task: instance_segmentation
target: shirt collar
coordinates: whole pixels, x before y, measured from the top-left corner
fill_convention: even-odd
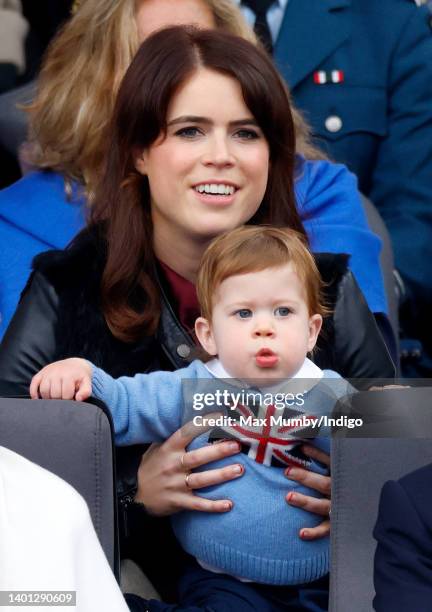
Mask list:
[[[281,9],[285,9],[285,8],[287,4],[288,0],[274,0],[273,4],[280,7]],[[242,5],[242,1],[240,0],[234,0],[237,5],[240,6]]]
[[[323,375],[323,371],[308,358],[305,358],[304,362],[296,374],[290,378],[297,379],[295,378],[314,379],[321,379]],[[225,369],[219,359],[215,358],[204,364],[207,369],[215,378],[222,379],[229,379],[233,378]]]

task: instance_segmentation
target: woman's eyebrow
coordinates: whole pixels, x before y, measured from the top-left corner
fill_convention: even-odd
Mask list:
[[[252,125],[258,127],[259,127],[257,121],[252,117],[248,117],[246,118],[237,120],[229,122],[229,126],[230,125],[234,127],[237,126],[248,125]]]
[[[168,122],[167,125],[168,126],[184,123],[211,123],[211,120],[207,118],[199,116],[191,115],[184,115],[186,116],[181,116],[174,119]]]
[[[186,115],[175,118],[167,123],[167,127],[174,125],[185,123],[194,123],[207,124],[211,124],[214,122],[209,118],[200,116],[190,115]],[[230,121],[229,125],[234,127],[238,126],[247,125],[251,125],[258,126],[256,120],[252,117],[246,117],[238,120]]]

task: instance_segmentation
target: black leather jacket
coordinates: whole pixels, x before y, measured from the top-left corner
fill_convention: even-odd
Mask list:
[[[28,395],[29,384],[33,375],[50,362],[71,356],[85,357],[115,376],[126,375],[163,369],[170,370],[184,367],[193,357],[193,342],[178,321],[165,291],[161,286],[161,318],[157,334],[152,337],[144,337],[136,344],[124,344],[112,336],[101,313],[99,303],[99,286],[104,263],[104,242],[93,232],[83,231],[67,250],[44,253],[36,258],[34,266],[35,270],[23,294],[19,306],[0,347],[0,396]],[[327,302],[334,314],[325,322],[314,359],[319,366],[336,370],[346,378],[392,378],[396,371],[376,324],[354,279],[347,267],[347,257],[343,255],[321,254],[315,257],[326,286]],[[120,495],[126,495],[134,485],[140,453],[121,448],[118,457],[118,488]]]

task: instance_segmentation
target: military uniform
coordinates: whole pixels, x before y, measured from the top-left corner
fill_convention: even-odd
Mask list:
[[[426,310],[432,303],[432,276],[428,267],[432,261],[432,40],[430,15],[425,7],[419,7],[411,0],[289,0],[274,49],[274,56],[279,69],[289,84],[297,106],[304,111],[318,142],[333,159],[346,164],[358,177],[360,190],[373,201],[384,219],[392,237],[397,268],[401,273],[411,299],[407,320],[410,334],[420,334],[427,320]],[[414,329],[423,316],[419,329]]]

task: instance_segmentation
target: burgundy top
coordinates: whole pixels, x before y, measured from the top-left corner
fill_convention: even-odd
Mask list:
[[[192,336],[195,340],[194,327],[196,318],[201,315],[195,287],[192,283],[177,273],[164,263],[159,261],[163,273],[168,284],[175,302],[174,306],[179,320],[181,324]]]

